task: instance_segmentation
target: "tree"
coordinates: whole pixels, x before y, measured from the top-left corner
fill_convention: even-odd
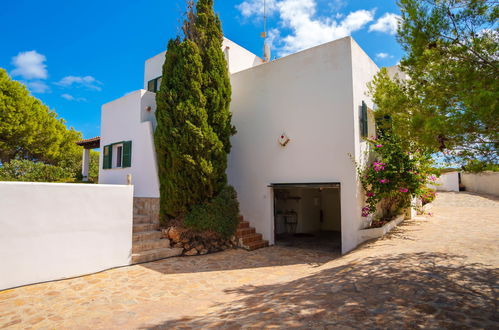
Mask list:
[[[183,26],[184,40],[178,38],[169,42],[164,64],[162,84],[156,96],[157,106],[156,114],[157,122],[155,137],[160,185],[160,212],[163,218],[177,218],[186,216],[196,205],[196,216],[190,216],[190,223],[198,222],[197,228],[205,228],[200,222],[197,215],[211,209],[202,205],[218,204],[227,198],[215,199],[223,192],[230,197],[236,194],[228,194],[226,173],[227,163],[227,155],[231,150],[230,137],[236,130],[231,124],[230,102],[231,88],[227,65],[222,48],[223,36],[219,17],[213,13],[213,0],[199,0],[195,6],[193,1],[188,2],[187,16]],[[237,217],[229,217],[228,221],[237,221]]]
[[[217,181],[215,194],[217,194],[224,188],[227,183],[226,173],[227,163],[227,156],[230,152],[231,148],[230,137],[236,133],[235,127],[231,123],[230,100],[231,102],[231,87],[227,64],[222,48],[223,38],[223,34],[220,20],[213,10],[213,0],[199,0],[196,4],[196,11],[194,11],[194,4],[192,0],[188,4],[188,10],[184,24],[183,29],[186,39],[193,41],[198,46],[203,66],[202,74],[203,78],[202,83],[202,87],[203,93],[206,98],[206,106],[208,117],[208,122],[216,135],[223,145],[223,152],[214,153],[212,160]]]
[[[466,163],[474,159],[489,163],[498,163],[499,131],[499,84],[497,84],[499,52],[499,37],[498,24],[499,8],[495,5],[495,1],[473,0],[399,0],[402,17],[397,37],[407,54],[401,61],[401,68],[411,79],[406,81],[389,79],[386,71],[381,71],[375,78],[369,88],[378,107],[377,116],[390,118],[397,135],[418,144],[423,148],[433,152],[444,152],[449,160]]]
[[[73,129],[67,129],[63,120],[57,117],[57,114],[46,106],[39,100],[31,95],[24,85],[11,79],[5,70],[0,67],[0,163],[6,163],[14,159],[25,159],[69,168],[71,164],[77,163],[81,155],[81,149],[74,142],[81,139],[81,134]]]
[[[203,68],[202,61],[198,47],[193,41],[176,39],[169,42],[163,69],[163,79],[159,90],[156,96],[157,106],[156,114],[157,126],[155,133],[155,138],[160,186],[160,212],[163,217],[176,217],[184,215],[189,211],[190,206],[203,203],[213,196],[216,184],[216,177],[212,162],[213,154],[223,150],[223,146],[208,123],[208,117],[206,107],[206,99],[202,92]]]

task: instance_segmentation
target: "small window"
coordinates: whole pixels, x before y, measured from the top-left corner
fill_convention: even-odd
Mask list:
[[[150,80],[148,83],[148,91],[153,92],[155,92],[155,80]]]
[[[161,76],[157,78],[149,81],[147,87],[148,91],[156,93],[158,91],[159,91],[162,79],[162,77]]]
[[[122,147],[121,145],[116,147],[116,167],[122,167],[122,153],[123,145]]]
[[[360,132],[362,137],[364,138],[368,136],[368,112],[367,105],[363,100],[362,103],[360,117]]]
[[[116,143],[104,146],[103,162],[103,169],[126,168],[131,167],[132,153],[132,141],[126,141],[122,142]]]

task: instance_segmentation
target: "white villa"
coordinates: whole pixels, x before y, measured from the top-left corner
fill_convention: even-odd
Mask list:
[[[259,57],[226,38],[222,45],[228,62],[233,91],[231,107],[233,122],[238,132],[232,139],[232,151],[229,157],[228,175],[229,183],[237,189],[242,214],[272,246],[281,240],[287,244],[295,237],[315,237],[325,243],[332,242],[344,253],[355,248],[362,240],[359,232],[364,226],[361,210],[364,199],[351,156],[361,163],[366,144],[362,138],[374,134],[373,103],[366,93],[366,85],[380,69],[350,36],[266,63]],[[135,198],[159,198],[159,193],[153,134],[155,127],[155,94],[160,84],[164,52],[145,61],[144,89],[135,91],[102,106],[100,147],[101,151],[99,184],[127,184],[127,176],[131,173]]]

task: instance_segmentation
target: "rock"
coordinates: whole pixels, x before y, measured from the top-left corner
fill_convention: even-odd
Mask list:
[[[193,256],[198,254],[198,251],[194,248],[192,248],[192,249],[184,253],[185,255],[189,256]]]
[[[183,247],[185,250],[190,250],[191,247],[190,244],[184,244]]]
[[[199,254],[202,255],[204,255],[208,253],[208,250],[207,249],[204,249],[200,250]]]
[[[197,244],[199,245],[195,245],[195,249],[199,251],[201,251],[205,249],[205,247],[201,244]]]
[[[184,246],[182,243],[178,242],[179,243],[175,243],[173,247],[176,248],[183,248]]]
[[[169,230],[169,228],[165,229],[162,229],[162,236],[163,234],[162,238],[166,238],[167,239],[169,238],[168,234]]]
[[[170,227],[168,231],[168,236],[171,240],[175,242],[179,242],[181,240],[182,232],[178,227]]]

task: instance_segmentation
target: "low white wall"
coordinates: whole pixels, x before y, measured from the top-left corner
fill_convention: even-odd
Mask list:
[[[459,173],[457,172],[447,172],[449,173],[444,173],[435,181],[436,185],[429,185],[429,187],[437,190],[438,191],[454,191],[458,192],[459,190]]]
[[[499,196],[499,172],[494,172],[489,171],[481,173],[461,173],[461,183],[465,186],[465,190],[471,192],[487,194]]]
[[[0,290],[23,285],[77,276],[130,264],[132,242],[133,204],[133,186],[74,184],[0,182]]]

